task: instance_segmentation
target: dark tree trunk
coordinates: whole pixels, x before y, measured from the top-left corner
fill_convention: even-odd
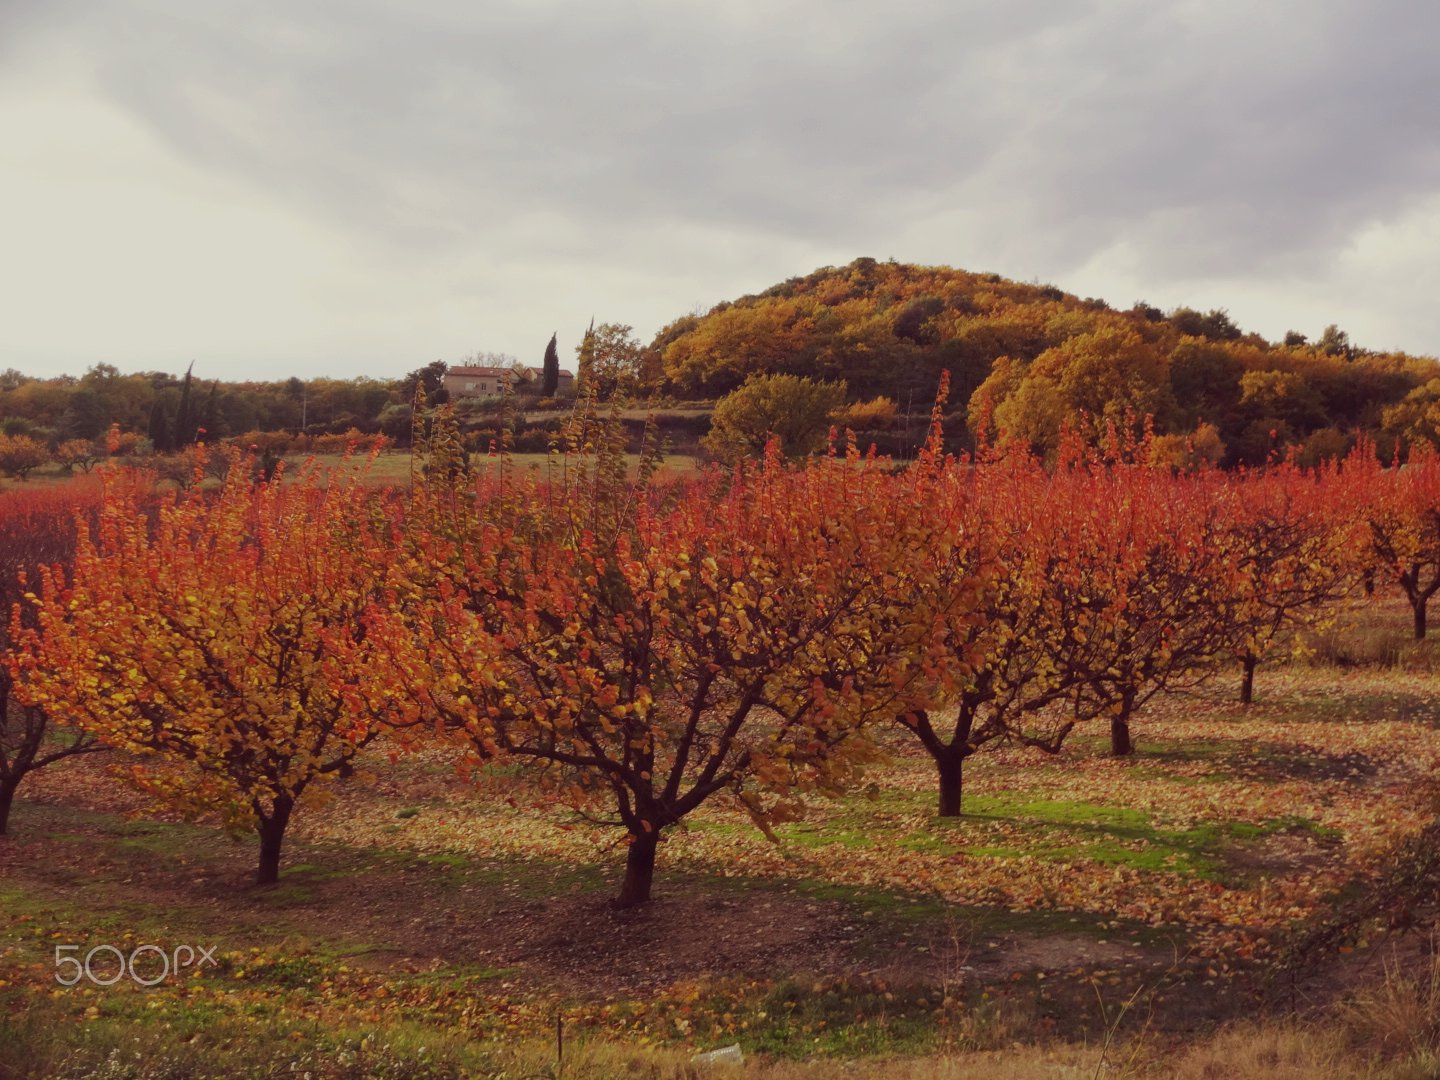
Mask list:
[[[12,778],[0,780],[0,836],[6,835],[9,816],[13,802],[14,796],[22,776],[18,775]]]
[[[1420,579],[1421,565],[1412,563],[1408,570],[1402,573],[1398,579],[1412,607],[1413,617],[1413,638],[1418,641],[1425,638],[1427,629],[1426,620],[1426,608],[1430,595],[1436,590],[1423,588]]]
[[[1115,757],[1122,757],[1130,755],[1134,750],[1129,723],[1129,709],[1112,717],[1110,734],[1111,740],[1111,755]]]
[[[958,752],[959,747],[950,747],[935,756],[939,778],[939,790],[938,815],[943,818],[960,816],[962,812],[962,796],[964,755]]]
[[[627,908],[650,902],[659,834],[653,828],[649,831],[632,832],[632,841],[628,848],[625,874],[620,893],[615,902],[617,908]]]
[[[1246,653],[1242,658],[1242,680],[1240,700],[1243,705],[1249,705],[1253,703],[1254,685],[1254,678],[1258,660],[1254,654]]]
[[[284,836],[294,805],[292,797],[281,797],[276,799],[270,815],[261,822],[258,828],[260,839],[260,857],[256,880],[259,885],[275,884],[278,880],[280,861]]]
[[[1131,736],[1130,721],[1135,705],[1135,692],[1127,690],[1122,692],[1118,705],[1118,709],[1111,719],[1111,757],[1125,757],[1133,753],[1134,748]]]

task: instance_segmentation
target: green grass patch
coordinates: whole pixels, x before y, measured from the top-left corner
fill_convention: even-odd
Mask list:
[[[1172,873],[1218,881],[1226,879],[1226,852],[1236,846],[1257,842],[1274,833],[1304,831],[1322,840],[1335,840],[1340,834],[1302,817],[1283,817],[1260,824],[1214,821],[1180,829],[1157,825],[1146,811],[1081,801],[1045,799],[1018,792],[994,792],[964,796],[962,817],[950,818],[927,816],[919,826],[896,826],[895,817],[912,817],[931,808],[927,792],[891,791],[860,804],[859,800],[823,821],[793,823],[775,830],[784,842],[806,850],[833,846],[849,850],[887,848],[923,854],[1069,862],[1082,861],[1125,867],[1149,873]],[[717,835],[736,835],[749,827],[728,822],[701,822],[690,828]],[[1201,754],[1201,747],[1188,747],[1187,752]]]
[[[313,902],[315,898],[314,889],[304,882],[282,882],[278,884],[262,888],[254,894],[255,902],[266,907],[293,907]]]
[[[1238,739],[1192,739],[1188,740],[1172,740],[1162,744],[1139,743],[1131,761],[1190,763],[1194,762],[1211,763],[1249,755],[1254,752],[1255,743]]]
[[[355,870],[347,868],[341,868],[308,863],[299,863],[282,868],[279,875],[281,879],[301,879],[309,881],[315,881],[352,876]]]
[[[786,843],[792,843],[802,847],[815,848],[835,845],[851,849],[867,848],[875,845],[878,839],[872,830],[868,832],[857,828],[843,826],[835,822],[814,823],[802,822],[775,830],[777,835]]]
[[[1007,793],[992,795],[966,796],[961,806],[965,817],[998,820],[1014,820],[1094,827],[1139,827],[1148,824],[1149,817],[1141,811],[1082,802],[1023,798]]]
[[[780,1058],[805,1058],[817,1054],[847,1057],[926,1052],[937,1043],[936,1011],[941,998],[913,992],[896,994],[886,987],[864,980],[830,979],[819,981],[788,979],[778,984],[746,1011],[744,1041],[757,1052]],[[711,1008],[722,1008],[726,1003],[722,1001]],[[729,1009],[719,1015],[734,1015]]]
[[[419,861],[425,864],[449,869],[460,868],[468,868],[472,861],[462,855],[447,853],[433,853],[419,855]]]
[[[811,879],[794,882],[793,889],[797,894],[813,899],[843,902],[870,916],[883,917],[909,923],[932,920],[953,912],[955,907],[932,895],[878,889],[870,887],[845,885]]]
[[[504,1075],[504,1059],[511,1056],[486,1041],[472,1040],[461,1031],[438,1030],[435,1026],[395,1020],[363,1026],[334,1024],[262,1011],[242,1016],[196,1006],[153,1011],[142,1025],[127,1016],[100,1016],[81,1025],[54,1022],[43,1009],[13,1015],[0,1008],[0,1074],[22,1080],[45,1077],[55,1080],[99,1076],[112,1080],[180,1080],[191,1077],[323,1076],[332,1078],[409,1077],[425,1080]]]
[[[939,847],[945,834],[952,838],[953,850],[975,856],[1012,859],[1031,858],[1057,862],[1088,861],[1158,873],[1176,873],[1214,880],[1225,878],[1225,851],[1238,844],[1253,843],[1276,833],[1303,831],[1323,840],[1337,839],[1340,834],[1309,819],[1292,816],[1273,819],[1259,825],[1242,822],[1208,822],[1184,829],[1168,829],[1154,824],[1149,814],[1139,810],[1072,801],[1042,800],[1001,794],[966,797],[964,817],[933,820],[929,826],[930,842]],[[977,821],[1008,825],[1007,842],[966,842],[965,836]],[[924,849],[912,839],[912,849]]]
[[[498,857],[483,858],[452,852],[421,852],[400,848],[368,848],[354,873],[362,876],[369,865],[380,865],[392,871],[425,872],[431,885],[447,890],[455,890],[466,887],[512,899],[538,900],[559,895],[609,890],[614,888],[617,867],[611,864],[581,864]]]

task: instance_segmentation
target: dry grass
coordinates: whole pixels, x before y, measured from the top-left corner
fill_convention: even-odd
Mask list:
[[[591,1035],[566,1040],[562,1054],[552,1039],[477,1040],[397,1019],[360,1029],[318,1026],[278,1017],[259,1023],[233,1018],[204,1023],[183,1038],[166,1023],[141,1025],[105,1020],[79,1027],[46,1022],[43,1006],[15,1016],[0,1010],[0,1076],[163,1080],[200,1075],[220,1077],[305,1076],[335,1080],[366,1077],[503,1078],[701,1080],[708,1077],[795,1080],[847,1077],[863,1080],[1075,1080],[1104,1077],[1222,1080],[1326,1078],[1368,1080],[1431,1080],[1440,1075],[1440,956],[1431,948],[1419,961],[1391,953],[1380,976],[1346,1002],[1307,1019],[1240,1023],[1189,1041],[1149,1032],[1119,1043],[1086,1044],[1034,1041],[1033,1019],[1019,1010],[974,1017],[950,1047],[929,1055],[775,1061],[749,1055],[739,1066],[698,1064],[694,1050]],[[988,1043],[992,1050],[963,1049],[963,1043]]]
[[[1423,641],[1414,640],[1411,610],[1397,589],[1393,587],[1379,587],[1372,596],[1358,595],[1346,604],[1331,624],[1300,635],[1297,651],[1315,666],[1334,668],[1367,668],[1433,674],[1440,670],[1440,633],[1431,634]],[[1440,608],[1432,605],[1434,618],[1440,618]]]
[[[1361,1056],[1354,1053],[1341,1033],[1318,1026],[1272,1025],[1246,1025],[1225,1030],[1207,1040],[1181,1050],[1170,1060],[1152,1059],[1146,1070],[1152,1074],[1165,1070],[1177,1080],[1235,1080],[1265,1077],[1274,1080],[1305,1080],[1373,1075]]]
[[[1340,1010],[1342,1019],[1358,1041],[1382,1053],[1429,1057],[1440,1063],[1440,953],[1436,952],[1432,941],[1428,962],[1411,970],[1394,954],[1385,962],[1385,977],[1377,984],[1363,990]]]

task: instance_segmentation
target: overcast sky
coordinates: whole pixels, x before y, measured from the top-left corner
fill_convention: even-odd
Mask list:
[[[1365,346],[1440,354],[1440,17],[1430,0],[1011,0],[790,1],[786,0],[0,0],[0,365],[39,375],[82,372],[96,362],[230,379],[328,375],[394,377],[431,360],[502,351],[537,364],[553,330],[569,363],[588,319],[631,324],[644,341],[674,317],[860,255],[993,272],[1111,301],[1227,308],[1240,326],[1273,337],[1334,322]]]

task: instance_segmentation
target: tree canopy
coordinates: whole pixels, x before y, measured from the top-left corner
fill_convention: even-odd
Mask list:
[[[1018,283],[997,275],[863,259],[842,267],[827,267],[675,321],[658,333],[649,347],[651,378],[641,389],[690,397],[722,397],[758,374],[843,381],[856,400],[884,394],[923,424],[923,405],[932,399],[942,371],[950,371],[955,418],[946,434],[1013,438],[1053,454],[1063,427],[1088,429],[1094,439],[1107,422],[1150,417],[1156,434],[1217,439],[1226,464],[1259,464],[1286,447],[1302,448],[1312,461],[1345,453],[1357,428],[1372,436],[1382,457],[1440,437],[1430,407],[1437,393],[1426,385],[1440,376],[1435,359],[1364,350],[1333,324],[1310,340],[1294,330],[1279,344],[1240,329],[1225,310],[1175,309],[1167,314],[1141,301],[1126,311],[1046,285]]]

